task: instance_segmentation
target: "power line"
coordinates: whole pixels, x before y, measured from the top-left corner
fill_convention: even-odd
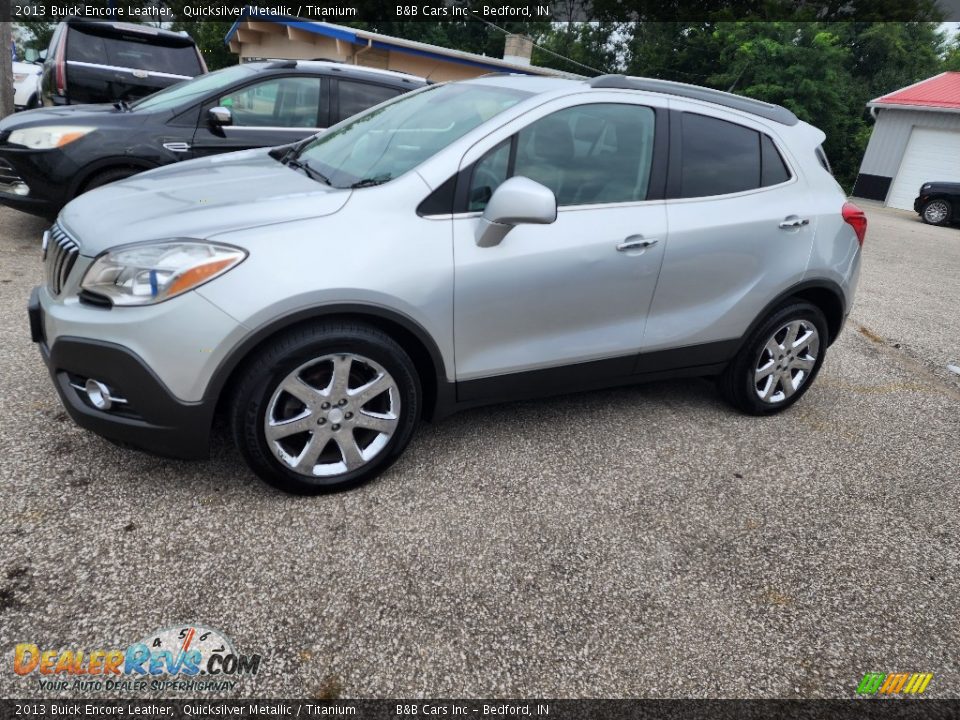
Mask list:
[[[530,39],[531,45],[548,54],[600,75],[606,74],[606,72],[579,62],[544,47],[534,42]],[[512,33],[481,17],[471,10],[467,11],[476,19],[502,32],[506,35],[511,35]]]

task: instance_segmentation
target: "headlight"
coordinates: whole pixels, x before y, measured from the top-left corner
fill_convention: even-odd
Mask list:
[[[93,127],[59,126],[47,126],[19,129],[12,131],[8,139],[8,143],[26,146],[35,149],[51,149],[64,146],[80,138],[93,131]]]
[[[132,245],[111,250],[97,258],[83,277],[80,288],[109,298],[114,305],[147,305],[160,302],[193,289],[228,271],[245,259],[247,253],[235,247],[193,240],[175,240],[164,242]]]

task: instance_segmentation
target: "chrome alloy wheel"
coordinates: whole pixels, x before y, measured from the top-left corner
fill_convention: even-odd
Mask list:
[[[400,393],[396,381],[382,366],[370,359],[354,354],[331,354],[309,361],[288,374],[275,390],[268,404],[264,419],[264,433],[271,452],[284,465],[299,474],[310,477],[330,477],[353,471],[369,463],[383,450],[398,427],[401,409]]]
[[[771,404],[778,404],[793,396],[809,378],[815,366],[819,351],[819,334],[812,322],[805,320],[793,320],[777,329],[769,339],[760,352],[754,374],[755,392],[762,401]]]
[[[945,201],[941,200],[936,200],[929,203],[923,210],[923,216],[926,221],[931,224],[939,224],[945,221],[949,212],[949,207]]]

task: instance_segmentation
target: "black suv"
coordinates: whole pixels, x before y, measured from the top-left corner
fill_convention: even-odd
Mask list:
[[[929,182],[923,184],[914,203],[914,209],[925,223],[935,225],[947,225],[960,219],[960,182]]]
[[[296,142],[369,107],[426,84],[423,79],[395,72],[355,67],[332,62],[287,60],[241,64],[173,86],[135,103],[45,108],[0,120],[0,203],[41,216],[53,217],[68,202],[81,193],[128,176],[177,161],[250,148],[278,146]]]
[[[43,105],[59,105],[132,101],[146,96],[171,85],[207,72],[205,64],[195,42],[188,35],[137,24],[71,19],[58,24],[46,55],[41,83]]]

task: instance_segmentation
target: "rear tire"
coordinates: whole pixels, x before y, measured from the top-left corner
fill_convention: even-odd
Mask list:
[[[421,388],[414,365],[404,350],[390,337],[376,328],[356,323],[331,321],[295,329],[280,336],[248,364],[231,399],[230,417],[235,443],[251,469],[265,482],[285,492],[305,495],[341,491],[371,481],[399,457],[412,437],[421,408]]]
[[[742,412],[753,415],[769,415],[783,411],[799,400],[813,383],[825,357],[828,339],[827,323],[821,310],[810,303],[797,299],[776,310],[752,333],[720,378],[719,387],[724,398]]]
[[[925,204],[921,212],[921,218],[925,223],[940,226],[947,225],[951,222],[952,210],[951,205],[947,200],[941,199],[934,199]]]

